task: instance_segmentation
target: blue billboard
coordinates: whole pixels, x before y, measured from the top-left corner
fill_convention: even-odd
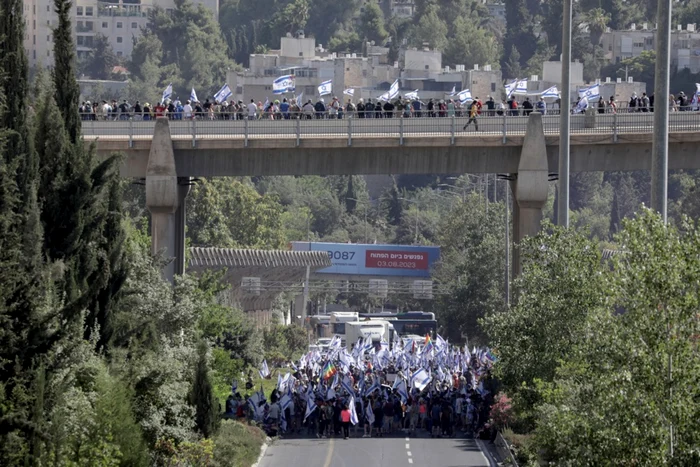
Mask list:
[[[296,251],[327,251],[333,265],[315,272],[325,274],[363,275],[382,276],[397,276],[423,278],[429,278],[433,267],[440,257],[440,247],[432,246],[391,245],[308,242],[292,242],[292,249]]]

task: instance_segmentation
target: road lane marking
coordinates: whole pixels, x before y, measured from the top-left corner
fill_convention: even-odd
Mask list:
[[[334,438],[331,438],[329,443],[329,447],[328,451],[324,465],[324,467],[330,467],[331,465],[333,454],[334,442]]]
[[[408,458],[409,457],[413,456],[411,455],[413,454],[409,451],[407,451]]]
[[[405,446],[408,451],[410,448],[410,444],[408,443],[406,443]]]
[[[413,463],[413,459],[411,458],[409,458],[408,461],[409,464],[412,464]]]
[[[409,441],[409,437],[407,437],[406,436],[405,441]]]

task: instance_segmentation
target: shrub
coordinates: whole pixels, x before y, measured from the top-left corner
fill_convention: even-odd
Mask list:
[[[234,421],[227,420],[222,422],[218,435],[215,439],[214,456],[214,461],[212,465],[216,467],[247,467],[253,464],[257,459],[259,455],[260,449],[266,438],[265,433],[257,427]]]

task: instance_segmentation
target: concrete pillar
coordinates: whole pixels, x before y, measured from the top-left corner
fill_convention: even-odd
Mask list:
[[[152,254],[161,254],[166,258],[171,259],[163,269],[163,276],[172,282],[175,274],[176,264],[172,259],[178,256],[178,246],[176,214],[180,205],[180,193],[168,120],[164,118],[157,118],[146,171],[146,204],[151,214]],[[182,244],[184,245],[184,232],[183,232]]]
[[[514,184],[513,239],[514,244],[513,261],[513,273],[514,277],[519,275],[521,271],[521,259],[518,245],[524,237],[537,235],[543,216],[542,210],[547,200],[548,194],[548,166],[546,144],[543,130],[542,115],[536,112],[530,115],[520,158],[517,178]]]
[[[175,213],[175,246],[174,273],[177,275],[184,275],[186,267],[185,263],[186,235],[186,205],[185,200],[190,190],[192,181],[190,177],[178,177],[178,201],[179,205]]]

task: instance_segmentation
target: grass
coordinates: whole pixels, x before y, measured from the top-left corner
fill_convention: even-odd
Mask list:
[[[215,437],[214,458],[214,464],[219,467],[249,467],[256,462],[260,453],[260,449],[266,439],[265,433],[260,429],[253,425],[249,425],[238,421],[226,420],[222,422],[218,435]]]

